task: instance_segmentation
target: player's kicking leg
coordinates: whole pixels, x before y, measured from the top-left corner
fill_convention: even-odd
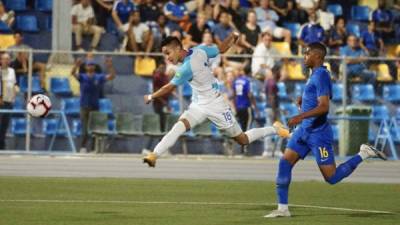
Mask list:
[[[161,140],[156,146],[153,152],[148,154],[147,156],[143,158],[143,163],[147,163],[149,167],[155,167],[156,161],[156,159],[160,156],[171,147],[175,144],[179,137],[185,132],[190,129],[190,125],[188,120],[183,118],[182,117],[172,128]]]

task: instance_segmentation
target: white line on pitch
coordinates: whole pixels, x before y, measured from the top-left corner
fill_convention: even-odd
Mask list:
[[[97,204],[95,203],[110,204],[165,204],[188,205],[241,205],[262,206],[275,206],[277,203],[257,203],[235,202],[184,202],[162,201],[134,201],[112,200],[55,200],[33,199],[0,199],[0,202],[15,202],[48,203],[92,203]],[[306,208],[311,208],[331,210],[341,211],[360,212],[364,212],[386,214],[397,214],[389,211],[384,211],[361,209],[357,209],[336,207],[320,206],[311,205],[289,204],[293,207]]]

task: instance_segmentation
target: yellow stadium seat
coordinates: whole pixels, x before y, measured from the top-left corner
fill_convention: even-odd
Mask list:
[[[400,54],[400,45],[390,45],[388,46],[387,47],[387,57],[392,58],[398,57]]]
[[[135,74],[141,76],[152,76],[153,73],[156,68],[156,63],[154,59],[152,58],[142,58],[136,57],[135,62]]]
[[[15,41],[13,35],[0,35],[0,49],[6,49],[11,46],[15,45]]]
[[[367,6],[372,10],[377,9],[378,7],[378,0],[359,0],[359,5]]]
[[[304,80],[307,78],[303,75],[302,71],[302,67],[300,63],[294,62],[289,62],[289,63],[284,65],[284,66],[287,72],[288,76],[288,78],[291,80]]]
[[[383,82],[389,82],[393,80],[392,76],[390,74],[389,68],[387,64],[383,63],[380,64],[371,66],[371,68],[369,69],[376,71],[377,75],[377,80]]]
[[[272,47],[276,49],[279,53],[280,54],[284,56],[291,56],[292,54],[291,52],[289,43],[285,42],[272,42]]]

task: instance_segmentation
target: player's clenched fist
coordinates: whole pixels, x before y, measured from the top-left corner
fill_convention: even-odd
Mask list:
[[[144,95],[144,100],[145,104],[149,104],[152,100],[152,95]]]

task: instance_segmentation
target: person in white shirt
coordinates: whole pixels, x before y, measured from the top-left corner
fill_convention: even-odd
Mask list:
[[[93,35],[90,51],[96,50],[99,43],[103,29],[95,24],[95,17],[93,9],[90,4],[90,0],[82,0],[79,4],[74,5],[71,10],[72,20],[72,24],[73,32],[75,36],[76,47],[78,51],[85,51],[82,47],[82,34],[88,34]]]
[[[319,0],[296,0],[296,2],[298,6],[298,8],[300,8],[307,11],[307,12],[316,10],[318,8],[318,4]]]
[[[0,109],[4,110],[8,110],[13,108],[13,104],[15,100],[16,94],[18,90],[15,73],[14,69],[9,67],[10,60],[10,56],[7,52],[1,55],[0,64],[1,64],[0,79]],[[6,134],[9,124],[10,118],[10,114],[6,114],[0,113],[0,149],[5,149],[5,138]]]
[[[275,50],[272,46],[272,37],[271,33],[267,30],[262,33],[262,41],[256,47],[253,54],[252,60],[251,69],[253,76],[260,77],[262,78],[267,77],[272,74],[272,70],[274,67],[276,63],[276,58],[270,57],[273,56],[279,55],[279,54],[276,49]]]
[[[132,12],[129,18],[129,24],[123,25],[128,27],[127,30],[128,40],[128,45],[132,51],[136,52],[140,52],[144,51],[148,53],[152,50],[154,42],[152,32],[148,25],[145,23],[140,22],[140,13],[139,11],[136,11]]]
[[[14,11],[11,11],[7,12],[3,3],[1,1],[0,4],[0,20],[7,24],[7,25],[10,29],[13,25],[15,21],[15,15]]]

